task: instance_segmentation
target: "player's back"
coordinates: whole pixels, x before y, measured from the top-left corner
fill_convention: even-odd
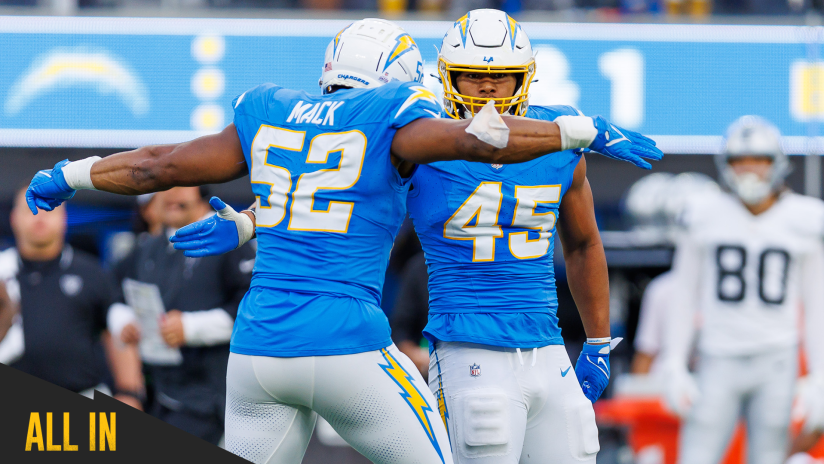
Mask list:
[[[405,198],[408,185],[391,163],[390,148],[394,132],[403,125],[419,117],[432,117],[437,108],[435,102],[427,100],[432,93],[420,95],[420,85],[394,82],[372,90],[344,89],[321,97],[268,84],[257,87],[241,95],[235,102],[235,122],[250,171],[252,190],[258,199],[257,224],[258,253],[251,287],[354,298],[378,311],[386,266],[393,242],[405,214]],[[385,317],[381,313],[367,318],[379,318],[385,326]],[[259,306],[270,301],[262,297]]]
[[[557,307],[553,258],[555,226],[562,197],[569,187],[580,156],[567,151],[519,164],[497,165],[459,161],[439,162],[417,167],[407,202],[408,208],[425,253],[429,272],[430,320],[425,332],[428,337],[444,341],[464,341],[515,347],[532,347],[563,343],[555,314]],[[551,121],[561,114],[578,114],[572,107],[530,107],[527,117]]]
[[[822,246],[821,240],[824,221],[824,204],[820,200],[788,192],[782,193],[775,204],[762,214],[752,215],[738,199],[727,193],[718,192],[695,199],[684,214],[686,229],[675,270],[682,276],[690,274],[698,289],[683,289],[692,296],[701,314],[702,335],[699,340],[699,350],[718,355],[738,355],[791,346],[798,342],[797,317],[805,283],[817,285],[824,276],[821,272]]]

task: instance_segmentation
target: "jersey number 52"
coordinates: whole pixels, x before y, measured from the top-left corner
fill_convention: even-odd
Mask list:
[[[501,182],[482,182],[445,223],[443,235],[446,239],[459,240],[471,240],[473,244],[473,262],[494,261],[496,239],[503,237],[502,227],[497,223],[503,198]],[[546,254],[556,221],[556,216],[553,211],[535,212],[539,204],[549,204],[558,203],[561,198],[561,185],[545,185],[543,186],[515,186],[514,195],[517,201],[511,226],[516,228],[533,229],[538,231],[538,237],[533,239],[528,238],[528,231],[509,232],[509,249],[513,256],[519,259],[537,258]]]
[[[364,160],[367,141],[363,132],[355,130],[344,132],[319,134],[311,140],[305,162],[309,164],[326,164],[330,154],[340,153],[340,164],[335,168],[307,172],[299,176],[292,197],[288,230],[346,233],[354,206],[354,202],[330,201],[326,210],[314,210],[315,194],[320,190],[343,190],[351,188],[359,179]],[[284,219],[289,195],[292,188],[292,174],[286,168],[267,163],[270,148],[299,152],[304,150],[306,131],[296,131],[265,125],[261,125],[253,141],[251,149],[251,182],[253,191],[260,201],[257,216],[257,227],[275,227]]]

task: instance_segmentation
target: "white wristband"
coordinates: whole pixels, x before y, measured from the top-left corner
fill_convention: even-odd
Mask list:
[[[225,208],[217,211],[216,213],[220,218],[234,222],[237,228],[238,234],[238,248],[243,245],[251,239],[255,232],[255,226],[251,219],[246,214],[236,212],[232,207],[227,204]]]
[[[585,148],[590,146],[598,134],[598,132],[594,125],[592,118],[585,116],[559,116],[553,121],[559,126],[561,137],[561,151],[572,149]]]
[[[71,162],[63,166],[62,170],[65,180],[69,187],[75,190],[87,189],[92,190],[96,190],[91,179],[91,168],[94,163],[102,158],[98,156],[94,156],[82,160]]]

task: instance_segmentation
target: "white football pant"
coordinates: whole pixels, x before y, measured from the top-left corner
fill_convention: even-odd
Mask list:
[[[430,356],[429,385],[438,402],[438,408],[446,424],[455,463],[490,464],[540,463],[565,464],[595,463],[599,448],[598,433],[592,403],[584,396],[564,345],[553,345],[535,349],[521,350],[469,343],[437,342]]]
[[[230,354],[227,373],[226,448],[233,453],[257,464],[298,464],[302,460],[319,414],[354,448],[375,463],[398,464],[452,464],[452,458],[445,429],[437,411],[437,405],[416,367],[407,357],[391,345],[385,349],[348,355],[283,358]]]
[[[698,368],[698,384],[701,396],[690,412],[686,422],[682,428],[679,447],[679,464],[717,464],[722,460],[740,416],[746,420],[747,438],[747,458],[749,464],[781,464],[786,457],[791,410],[797,373],[797,352],[794,347],[764,354],[744,356],[719,356],[701,355]]]

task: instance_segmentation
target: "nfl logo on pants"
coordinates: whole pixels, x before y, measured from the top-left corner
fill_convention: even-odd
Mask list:
[[[476,377],[481,375],[481,369],[479,365],[478,364],[474,364],[470,366],[470,374],[472,377]]]

